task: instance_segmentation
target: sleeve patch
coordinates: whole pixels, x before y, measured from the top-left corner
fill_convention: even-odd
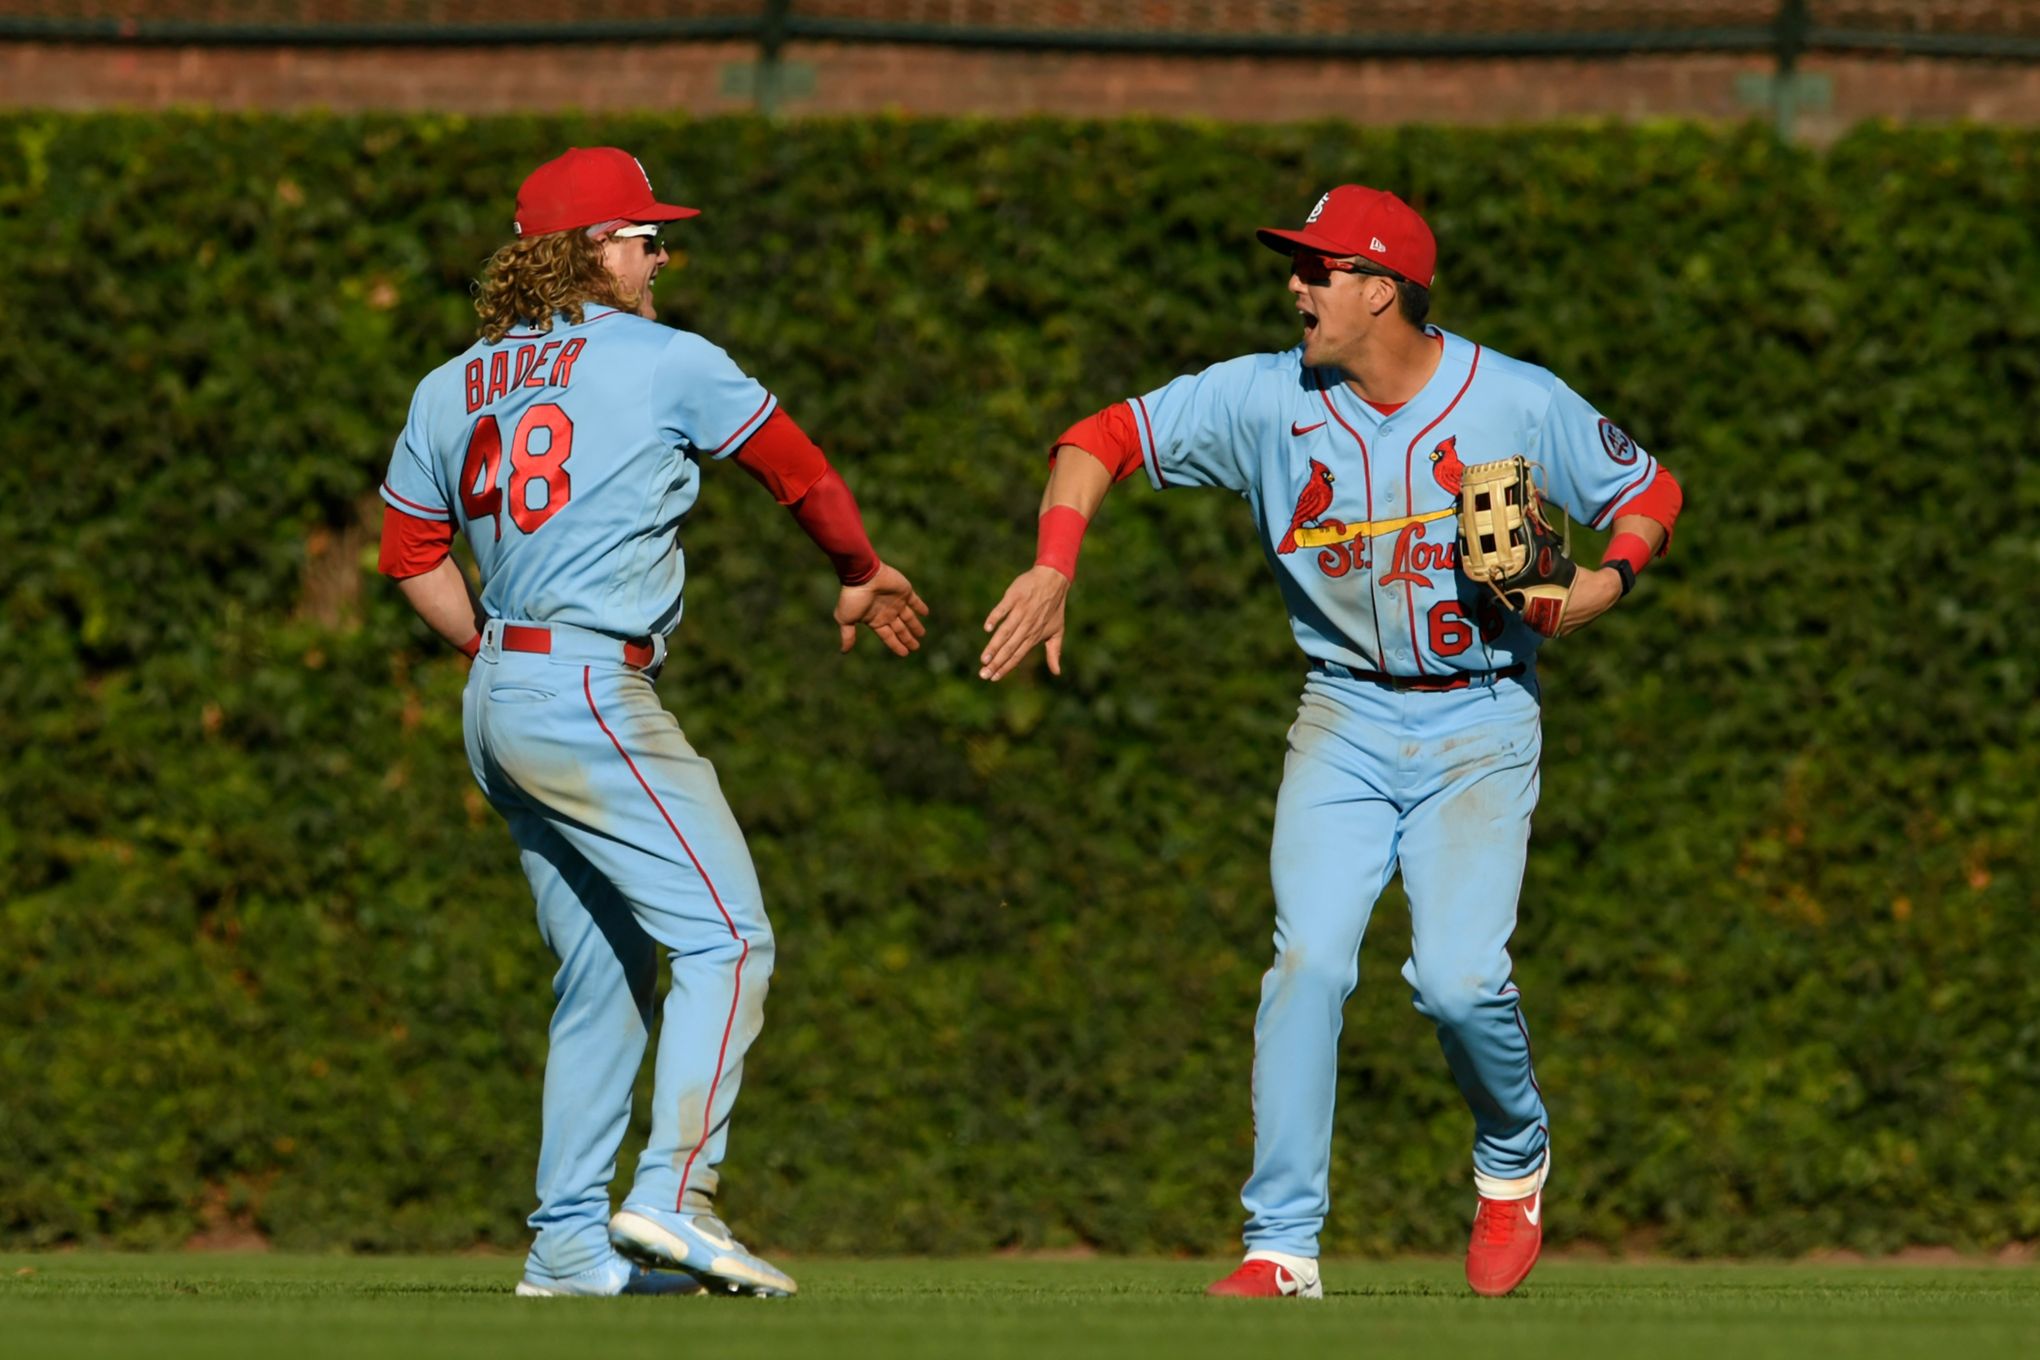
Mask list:
[[[1631,437],[1605,417],[1600,417],[1598,426],[1600,441],[1609,458],[1617,464],[1626,467],[1635,463],[1639,454],[1639,449]]]

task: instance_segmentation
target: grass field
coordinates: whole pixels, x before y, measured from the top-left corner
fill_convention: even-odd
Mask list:
[[[9,1357],[428,1357],[662,1357],[679,1360],[793,1356],[1020,1357],[1154,1356],[1246,1360],[1279,1355],[1527,1357],[1747,1360],[1765,1356],[1927,1357],[2040,1356],[2040,1269],[2029,1267],[1591,1264],[1548,1260],[1519,1296],[1492,1302],[1466,1294],[1455,1262],[1328,1262],[1323,1303],[1248,1303],[1204,1300],[1200,1288],[1230,1263],[1116,1260],[787,1260],[804,1291],[790,1301],[713,1299],[521,1300],[510,1295],[519,1270],[514,1259],[65,1254],[0,1256],[0,1354]]]

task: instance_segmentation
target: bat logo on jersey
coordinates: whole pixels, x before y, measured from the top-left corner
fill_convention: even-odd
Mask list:
[[[1300,528],[1317,524],[1332,503],[1334,478],[1327,465],[1315,459],[1310,459],[1311,474],[1300,494],[1288,529],[1277,548],[1278,554],[1288,555],[1297,549],[1296,531]]]
[[[1463,480],[1464,467],[1456,448],[1456,436],[1451,436],[1441,443],[1428,455],[1433,467],[1433,474],[1439,485],[1456,499],[1460,495]]]
[[[1623,466],[1629,466],[1637,460],[1639,450],[1634,441],[1625,432],[1604,417],[1599,420],[1599,436],[1605,450],[1612,461]]]

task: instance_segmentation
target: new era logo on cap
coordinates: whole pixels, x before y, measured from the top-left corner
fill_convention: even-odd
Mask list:
[[[1421,215],[1393,193],[1353,184],[1339,186],[1321,196],[1300,230],[1258,228],[1257,240],[1284,255],[1303,247],[1336,258],[1365,258],[1427,288],[1435,282],[1436,240]]]

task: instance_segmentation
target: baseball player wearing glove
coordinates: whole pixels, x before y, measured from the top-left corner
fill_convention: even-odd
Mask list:
[[[1060,674],[1066,609],[1084,530],[1113,483],[1142,470],[1155,488],[1220,487],[1246,498],[1309,669],[1285,760],[1271,853],[1276,935],[1255,1027],[1253,1172],[1244,1186],[1246,1260],[1209,1292],[1238,1297],[1321,1296],[1317,1243],[1329,1207],[1328,1176],[1341,1009],[1357,980],[1360,942],[1377,895],[1399,869],[1411,903],[1413,945],[1403,971],[1472,1113],[1476,1210],[1465,1270],[1474,1291],[1502,1295],[1525,1279],[1540,1250],[1549,1132],[1507,944],[1515,924],[1541,748],[1537,650],[1546,637],[1583,628],[1629,592],[1639,571],[1667,547],[1683,496],[1668,470],[1549,372],[1426,324],[1437,251],[1429,225],[1396,195],[1348,184],[1323,195],[1300,230],[1261,229],[1260,241],[1285,255],[1303,340],[1295,349],[1228,360],[1083,419],[1058,439],[1039,521],[1036,566],[1016,578],[987,620],[980,676],[1000,680],[1039,645]],[[1574,566],[1549,507],[1613,534],[1599,569]]]
[[[875,554],[848,486],[770,394],[706,338],[655,321],[650,285],[668,259],[659,232],[697,210],[659,202],[639,162],[616,148],[575,149],[533,171],[518,192],[514,240],[491,258],[477,295],[481,339],[421,381],[388,468],[381,566],[432,628],[474,659],[463,701],[466,748],[474,776],[517,840],[544,939],[558,957],[531,1251],[517,1293],[546,1296],[699,1291],[790,1296],[795,1282],[739,1243],[715,1214],[718,1171],[747,1050],[759,1031],[775,947],[751,859],[710,764],[693,750],[652,687],[681,614],[684,566],[677,533],[708,462],[731,459],[765,485],[832,560],[842,585],[834,615],[845,652],[866,626],[900,656],[918,648],[926,607],[906,578]],[[650,1138],[621,1209],[611,1218],[609,1190],[652,1020],[659,953],[673,969],[659,1030]],[[478,602],[447,552],[454,532],[466,535],[481,575]]]

